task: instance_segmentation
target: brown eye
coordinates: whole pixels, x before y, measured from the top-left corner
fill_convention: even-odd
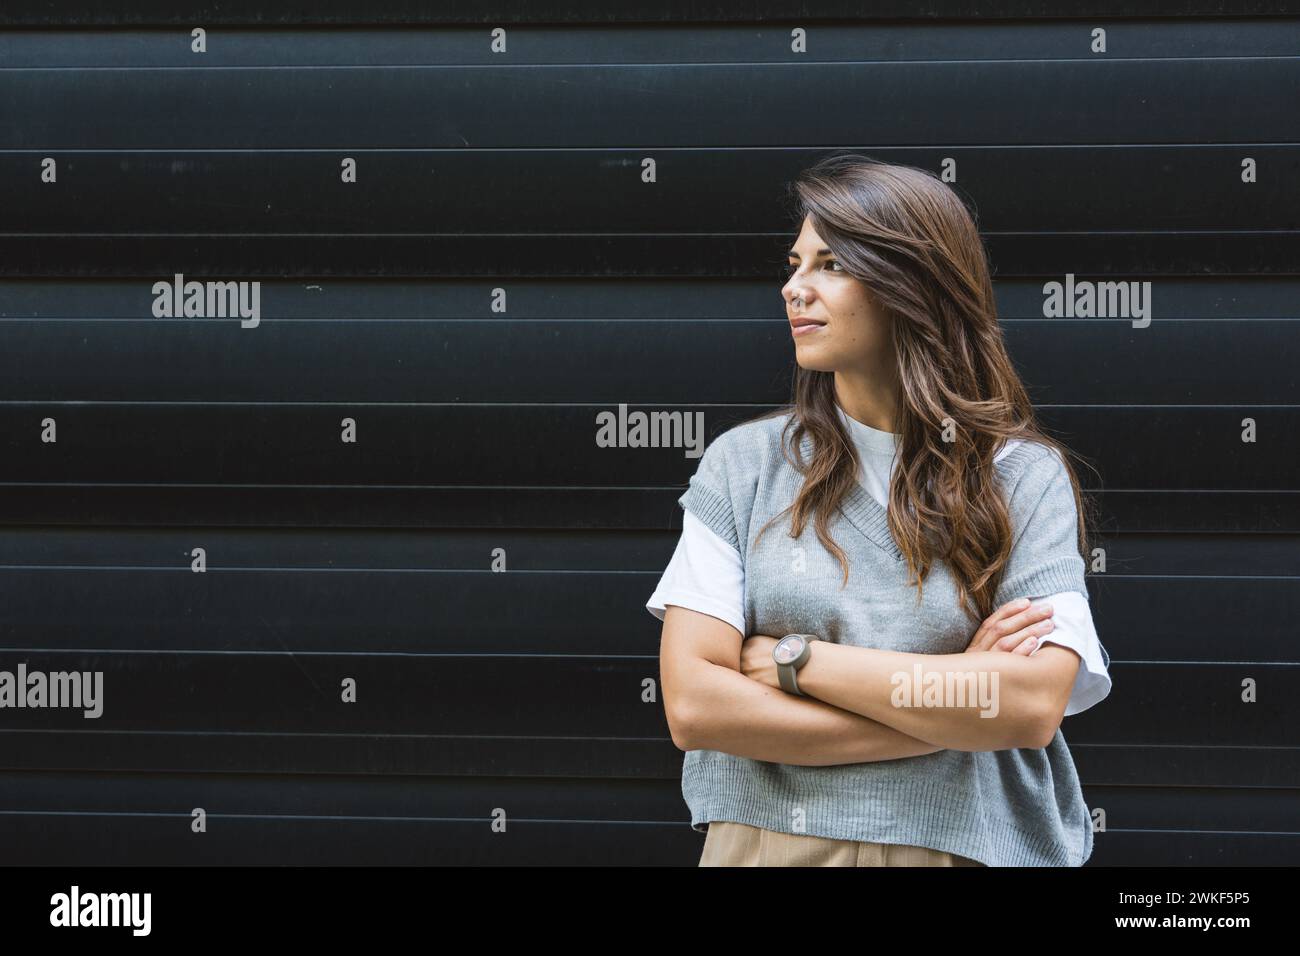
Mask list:
[[[833,265],[838,267],[831,271],[840,272],[846,272],[842,266],[838,261],[839,260],[827,260],[826,265]],[[798,267],[797,265],[791,265],[787,264],[785,268],[785,273],[788,277],[792,275],[797,271]]]

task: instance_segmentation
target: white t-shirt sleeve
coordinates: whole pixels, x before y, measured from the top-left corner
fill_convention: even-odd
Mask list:
[[[744,571],[739,552],[690,512],[683,510],[683,530],[673,556],[645,607],[659,620],[663,620],[667,605],[674,604],[716,617],[733,626],[743,638],[745,634],[745,621],[743,605]]]
[[[1064,713],[1067,717],[1084,711],[1102,700],[1109,694],[1112,684],[1108,671],[1109,656],[1097,635],[1087,598],[1076,590],[1031,598],[1036,602],[1044,601],[1052,605],[1054,610],[1051,619],[1055,625],[1053,630],[1040,638],[1034,653],[1046,643],[1054,643],[1074,650],[1082,657],[1068,705]]]

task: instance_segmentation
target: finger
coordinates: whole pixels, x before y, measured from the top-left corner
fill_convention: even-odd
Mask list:
[[[1030,639],[1041,641],[1042,637],[1054,630],[1054,623],[1050,621],[1044,621],[1030,627],[1022,629],[1014,633],[1003,636],[993,643],[992,648],[996,650],[1013,651],[1017,649],[1026,641]]]
[[[994,623],[989,629],[989,636],[985,641],[990,647],[1005,638],[1026,630],[1036,634],[1042,634],[1051,628],[1044,628],[1049,622],[1055,610],[1048,604],[1035,604],[1022,611],[1010,615]]]
[[[1015,613],[1025,610],[1030,603],[1028,598],[1018,598],[995,609],[982,623],[981,628],[986,628],[994,626],[1001,620]]]
[[[1054,608],[1047,602],[1035,602],[1018,613],[1012,614],[1004,618],[1000,623],[1004,633],[1009,633],[1032,625],[1051,618],[1054,613]]]
[[[1003,621],[1030,608],[1030,598],[1019,598],[1003,605],[998,608],[983,621],[973,637],[967,650],[988,650],[996,639],[1011,632],[1005,628],[999,628]]]
[[[981,624],[965,652],[996,649],[1013,649],[1014,645],[998,646],[998,642],[1051,617],[1055,610],[1045,602],[1034,603],[1028,598],[1021,598],[1002,605]]]
[[[1039,643],[1038,638],[1030,637],[1023,641],[1021,644],[1011,651],[1012,654],[1016,654],[1027,657],[1036,649]]]

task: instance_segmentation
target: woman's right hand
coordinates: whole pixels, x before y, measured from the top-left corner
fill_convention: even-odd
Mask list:
[[[1055,627],[1051,619],[1053,610],[1047,602],[1031,603],[1029,599],[1023,598],[1008,603],[997,609],[983,622],[964,653],[971,653],[989,650],[1002,650],[1027,656],[1035,650],[1042,635],[1050,632]]]

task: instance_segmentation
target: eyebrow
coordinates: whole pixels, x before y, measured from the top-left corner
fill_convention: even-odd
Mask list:
[[[816,256],[821,256],[830,255],[832,251],[828,248],[823,248],[817,251]],[[797,258],[802,258],[795,250],[792,249],[788,251],[788,257]]]

